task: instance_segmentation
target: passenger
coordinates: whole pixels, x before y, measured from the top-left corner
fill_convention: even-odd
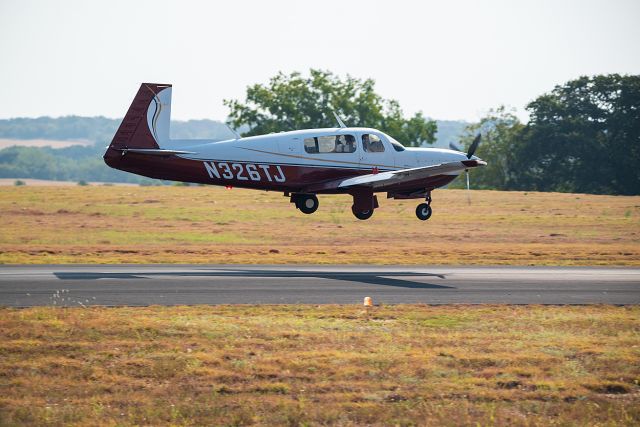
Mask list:
[[[351,153],[352,153],[355,151],[355,147],[353,143],[354,142],[350,140],[348,141],[347,141],[344,152]]]
[[[355,138],[351,135],[347,135],[346,138],[345,152],[351,153],[355,152]]]

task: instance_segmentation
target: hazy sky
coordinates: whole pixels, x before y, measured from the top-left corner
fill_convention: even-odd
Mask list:
[[[64,1],[0,0],[0,118],[71,115],[122,117],[141,82],[173,83],[173,117],[177,119],[208,118],[223,120],[228,112],[222,99],[243,98],[247,85],[266,82],[277,72],[305,71],[312,67],[363,78],[374,78],[380,95],[398,100],[407,115],[420,111],[433,118],[477,120],[490,108],[505,104],[523,113],[525,104],[556,85],[579,76],[606,73],[640,74],[640,0],[566,1],[526,0],[486,1],[332,1],[137,1]]]

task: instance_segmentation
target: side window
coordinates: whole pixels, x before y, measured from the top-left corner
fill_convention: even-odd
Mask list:
[[[318,138],[305,138],[304,140],[304,144],[305,150],[307,153],[318,153],[319,151]]]
[[[340,135],[335,137],[335,152],[340,153],[352,153],[356,151],[355,137],[352,135]]]
[[[362,134],[362,141],[363,147],[365,152],[384,152],[384,146],[381,140],[377,135],[373,134]]]
[[[355,137],[352,135],[332,135],[330,136],[324,136],[305,138],[304,143],[305,151],[310,154],[327,153],[352,153],[356,151]]]

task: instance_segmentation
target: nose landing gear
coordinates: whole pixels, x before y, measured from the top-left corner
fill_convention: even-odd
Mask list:
[[[428,192],[426,198],[426,203],[419,204],[416,209],[416,214],[417,218],[423,221],[427,220],[431,217],[432,213],[432,209],[430,206],[431,201],[432,201],[431,197],[430,192]]]

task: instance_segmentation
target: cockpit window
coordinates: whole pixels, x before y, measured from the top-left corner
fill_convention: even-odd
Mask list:
[[[394,149],[398,152],[405,151],[405,147],[399,142],[392,137],[388,135],[385,134],[385,135],[391,144]]]
[[[305,151],[310,154],[329,153],[352,153],[356,151],[355,137],[352,135],[332,135],[330,136],[322,136],[306,138],[304,140]]]
[[[366,152],[385,152],[384,146],[381,140],[377,135],[373,134],[362,134],[362,141],[363,147]]]

